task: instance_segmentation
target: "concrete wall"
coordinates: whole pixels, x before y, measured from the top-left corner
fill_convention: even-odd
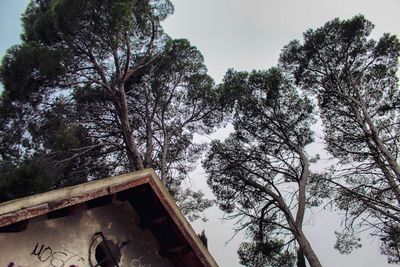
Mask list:
[[[125,240],[130,243],[121,249],[120,267],[173,267],[169,260],[158,255],[158,245],[149,232],[139,229],[137,216],[127,203],[117,201],[111,204],[87,210],[84,205],[78,207],[73,215],[55,219],[47,219],[46,215],[30,220],[27,230],[19,233],[0,233],[0,267],[94,267],[97,263],[95,256],[95,249],[102,239],[94,233],[101,231],[107,239],[112,241],[117,245],[121,245]]]

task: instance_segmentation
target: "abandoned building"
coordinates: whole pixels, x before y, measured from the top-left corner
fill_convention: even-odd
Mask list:
[[[147,169],[142,171],[95,181],[7,202],[0,204],[0,266],[15,267],[111,267],[115,266],[126,267],[162,267],[185,266],[191,267],[204,266],[215,267],[216,263],[178,208],[153,170]]]

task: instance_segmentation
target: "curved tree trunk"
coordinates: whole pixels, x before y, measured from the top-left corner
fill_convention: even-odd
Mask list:
[[[398,182],[400,182],[400,167],[396,159],[389,150],[384,143],[379,135],[379,132],[369,113],[364,100],[361,96],[358,89],[355,87],[355,91],[359,100],[359,105],[361,109],[363,117],[368,128],[362,127],[365,133],[370,135],[372,140],[375,144],[377,148],[382,156],[387,162],[387,163],[397,179]]]
[[[297,261],[296,266],[299,267],[307,267],[306,264],[306,260],[304,254],[304,253],[301,247],[297,250]]]
[[[299,232],[297,236],[296,235],[296,239],[300,247],[311,267],[322,267],[322,266],[317,256],[311,246],[309,242],[305,236],[302,230],[299,230]]]
[[[125,143],[127,147],[128,156],[130,164],[130,169],[134,171],[141,170],[145,167],[137,145],[135,140],[134,131],[130,125],[128,109],[127,101],[124,86],[123,84],[119,86],[119,103],[118,107],[119,115],[121,122],[121,126],[124,138]]]

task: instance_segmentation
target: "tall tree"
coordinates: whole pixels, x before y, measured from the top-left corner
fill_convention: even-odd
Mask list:
[[[202,193],[180,190],[181,182],[194,163],[203,147],[193,143],[193,134],[197,132],[208,132],[220,117],[210,114],[217,109],[217,92],[212,79],[207,75],[202,54],[186,40],[171,40],[162,30],[160,22],[173,12],[173,7],[169,0],[144,1],[126,0],[33,0],[23,16],[23,44],[10,48],[1,65],[1,79],[5,88],[1,100],[1,143],[4,148],[1,155],[2,165],[17,169],[39,158],[51,165],[61,179],[52,182],[50,187],[57,187],[76,182],[73,177],[81,180],[96,179],[123,172],[139,170],[148,167],[154,167],[173,194],[181,193],[180,200],[189,201],[184,207],[204,209],[212,203],[202,200]]]
[[[300,247],[311,266],[322,266],[303,231],[303,223],[307,205],[312,205],[313,194],[307,193],[309,184],[317,177],[310,172],[310,159],[305,151],[305,146],[313,142],[313,133],[310,128],[314,121],[314,109],[310,100],[300,95],[290,82],[284,78],[278,69],[273,68],[267,71],[240,72],[228,71],[221,86],[232,102],[228,105],[234,112],[232,119],[235,131],[224,141],[213,141],[204,164],[208,177],[208,182],[217,198],[217,202],[223,210],[237,218],[242,228],[247,230],[252,242],[242,243],[239,252],[242,264],[249,266],[294,266],[296,247]]]
[[[328,151],[338,160],[339,164],[331,181],[338,190],[337,203],[340,208],[346,211],[348,229],[353,229],[357,222],[366,227],[374,226],[377,232],[386,239],[391,238],[398,250],[400,246],[399,236],[393,235],[399,227],[400,196],[399,135],[399,103],[398,79],[396,75],[400,50],[399,39],[395,36],[386,33],[377,41],[368,38],[373,28],[373,24],[360,15],[348,20],[335,19],[315,30],[309,30],[304,33],[304,42],[293,41],[285,47],[280,59],[281,66],[296,79],[298,85],[316,95],[324,127],[325,139]],[[396,260],[390,257],[391,261],[399,262],[398,251]],[[383,248],[383,253],[388,254],[388,250]]]

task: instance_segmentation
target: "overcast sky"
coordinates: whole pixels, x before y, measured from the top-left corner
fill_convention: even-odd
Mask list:
[[[239,70],[266,69],[276,64],[280,52],[284,45],[294,39],[301,39],[303,32],[309,28],[315,28],[336,17],[346,19],[358,14],[362,14],[376,25],[373,37],[378,38],[385,32],[400,35],[400,0],[338,0],[334,1],[322,0],[172,0],[175,7],[175,13],[164,22],[164,30],[173,38],[186,38],[202,52],[210,75],[219,83],[227,69],[232,68]],[[321,261],[324,267],[378,267],[393,266],[386,264],[386,258],[379,254],[379,243],[374,240],[364,236],[363,241],[363,247],[350,255],[341,255],[333,249],[335,239],[333,231],[340,229],[340,222],[336,214],[323,211],[315,211],[309,218],[309,231],[310,241]],[[236,251],[242,237],[241,234],[226,245],[233,236],[232,223],[222,223],[220,219],[223,215],[217,208],[213,208],[208,211],[209,222],[205,223],[196,223],[196,230],[205,229],[209,239],[209,247],[211,252],[221,266],[232,267],[239,266]],[[0,0],[0,56],[4,55],[6,49],[12,45],[18,43],[21,30],[20,25],[20,16],[28,2],[27,0]],[[201,187],[206,191],[205,184],[205,176],[202,169],[198,168],[192,175],[194,185]],[[310,153],[320,153],[321,144],[310,148]],[[220,137],[228,131],[223,131],[218,135],[213,135],[212,138]]]
[[[202,52],[210,74],[216,82],[220,82],[228,68],[239,70],[266,69],[276,64],[281,50],[290,40],[302,38],[302,33],[308,29],[322,26],[326,22],[336,17],[347,19],[359,14],[363,14],[376,25],[372,36],[377,39],[386,31],[400,36],[400,0],[338,0],[334,1],[322,0],[172,0],[175,6],[175,13],[163,23],[165,31],[173,38],[186,38]],[[318,210],[309,216],[308,230],[311,243],[324,267],[376,267],[393,266],[386,263],[387,259],[379,254],[379,241],[363,236],[363,247],[349,255],[341,255],[333,249],[335,238],[334,231],[340,229],[340,220],[337,214]],[[198,230],[205,228],[208,235],[211,252],[221,266],[239,266],[236,251],[242,236],[236,237],[229,244],[224,245],[233,235],[231,223],[222,224],[218,217],[224,216],[214,208],[208,212],[209,222],[195,225]],[[205,188],[205,178],[204,171],[198,168],[193,175],[197,185]],[[322,145],[318,144],[309,148],[310,153],[321,153]]]

